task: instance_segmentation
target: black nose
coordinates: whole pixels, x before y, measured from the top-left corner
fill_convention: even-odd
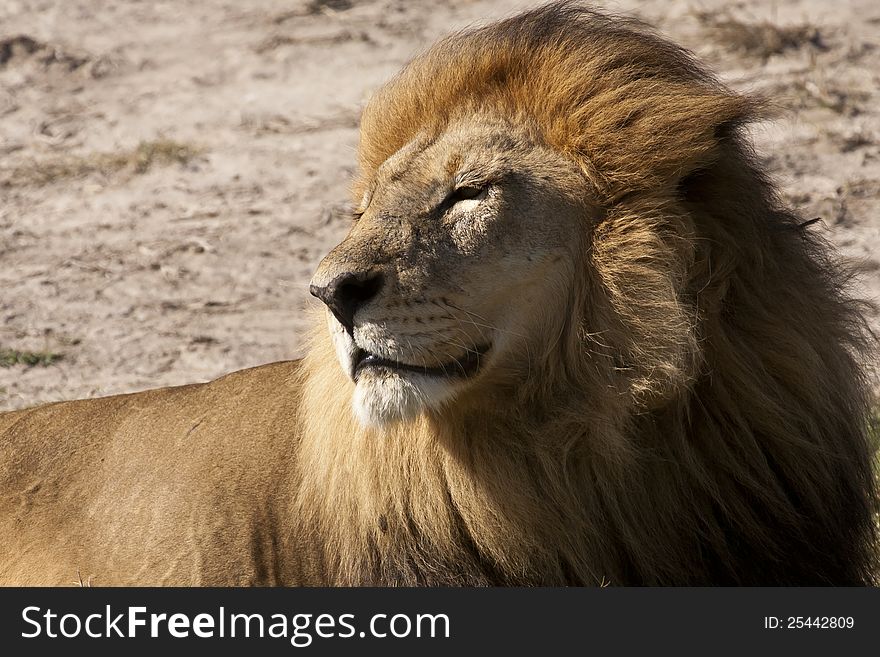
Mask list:
[[[361,307],[377,295],[383,284],[383,277],[381,272],[365,272],[363,273],[346,273],[338,276],[325,286],[310,285],[310,293],[324,302],[349,333],[353,331],[354,316]]]

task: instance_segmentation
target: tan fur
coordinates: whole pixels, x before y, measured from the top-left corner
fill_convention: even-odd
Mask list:
[[[358,314],[350,336],[331,316],[316,329],[306,360],[239,372],[209,384],[49,406],[0,416],[0,581],[4,583],[61,584],[92,574],[98,584],[624,584],[867,584],[875,573],[877,498],[866,431],[865,334],[858,306],[843,291],[847,281],[825,245],[780,204],[741,133],[761,104],[726,89],[682,51],[638,23],[559,3],[441,41],[378,93],[364,112],[356,200],[363,215],[315,274],[319,285],[349,271],[382,271],[385,287]],[[422,382],[394,374],[352,381],[345,367],[354,344],[424,368],[455,362],[483,343],[489,346],[479,372],[470,378]],[[487,186],[484,199],[458,205],[442,200],[460,183]]]

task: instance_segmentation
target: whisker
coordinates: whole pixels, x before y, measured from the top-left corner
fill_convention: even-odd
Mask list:
[[[463,343],[457,341],[447,336],[445,340],[450,344],[454,346],[458,347],[466,352],[479,356],[480,352],[477,344],[472,339],[473,348],[469,348]]]
[[[497,326],[492,324],[484,317],[467,309],[461,308],[450,302],[446,301],[444,305],[482,320],[485,324],[475,321],[469,317],[464,318],[475,326],[487,328],[492,330],[522,338],[527,338],[523,335],[506,329],[502,329]],[[434,301],[435,305],[441,305],[435,301]]]

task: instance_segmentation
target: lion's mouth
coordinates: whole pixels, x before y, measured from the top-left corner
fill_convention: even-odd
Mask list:
[[[450,362],[436,366],[430,366],[414,365],[382,357],[357,347],[353,360],[353,371],[352,378],[356,382],[363,371],[383,369],[395,372],[408,372],[430,377],[453,378],[465,378],[473,376],[481,367],[483,358],[489,350],[490,345],[484,345],[468,351],[461,357],[457,358]]]

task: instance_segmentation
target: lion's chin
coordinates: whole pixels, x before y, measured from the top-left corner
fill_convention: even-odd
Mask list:
[[[381,428],[400,423],[412,422],[423,412],[430,409],[438,410],[451,400],[454,395],[453,386],[445,380],[411,373],[404,374],[383,371],[363,373],[358,379],[352,399],[353,412],[363,427]]]

